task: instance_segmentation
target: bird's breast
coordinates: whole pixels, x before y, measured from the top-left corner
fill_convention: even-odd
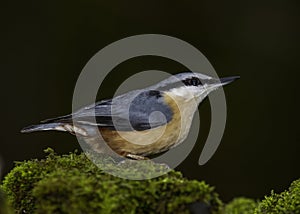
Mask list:
[[[181,143],[186,137],[189,131],[195,108],[194,104],[190,103],[167,94],[164,94],[164,99],[165,103],[169,106],[173,113],[172,118],[169,122],[164,125],[149,129],[141,131],[118,131],[100,127],[99,129],[104,140],[109,146],[112,150],[121,155],[132,154],[140,155],[145,156],[162,152]]]

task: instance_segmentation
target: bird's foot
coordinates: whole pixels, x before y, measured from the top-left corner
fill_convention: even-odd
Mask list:
[[[126,154],[125,157],[133,160],[149,160],[149,158],[143,156],[132,154]]]

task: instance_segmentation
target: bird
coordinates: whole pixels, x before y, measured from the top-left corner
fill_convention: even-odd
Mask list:
[[[70,114],[54,118],[44,120],[39,124],[26,127],[21,130],[22,133],[27,133],[39,131],[49,131],[49,130],[69,132],[84,140],[85,144],[94,152],[108,154],[112,156],[119,156],[130,159],[137,160],[145,160],[150,156],[164,152],[182,143],[186,138],[189,132],[195,112],[198,110],[198,106],[211,92],[240,78],[239,76],[233,76],[222,78],[215,78],[202,73],[192,72],[182,72],[171,76],[151,86],[141,89],[133,90],[110,99],[101,100],[91,105],[82,108]]]

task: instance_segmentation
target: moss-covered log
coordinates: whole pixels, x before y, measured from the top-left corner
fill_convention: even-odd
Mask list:
[[[197,203],[204,204],[200,209],[205,209],[210,213],[220,213],[222,208],[222,204],[217,195],[210,186],[205,183],[194,180],[188,180],[182,177],[180,172],[171,171],[167,174],[157,178],[138,181],[122,179],[103,172],[101,169],[96,166],[83,154],[72,154],[61,156],[57,156],[51,149],[49,154],[45,160],[33,160],[21,162],[6,176],[2,186],[7,194],[10,203],[15,209],[17,213],[70,213],[74,214],[79,213],[188,213],[193,209],[193,204]],[[150,163],[143,166],[150,168],[153,172],[163,170],[166,166]],[[134,173],[149,173],[149,171],[136,168],[128,170]],[[113,160],[106,157],[103,160],[108,167],[111,164],[115,164]]]
[[[126,161],[120,165],[108,157],[100,157],[100,168],[95,165],[83,154],[73,153],[61,156],[55,154],[53,150],[47,149],[48,155],[44,160],[34,160],[19,162],[15,167],[5,178],[0,188],[0,214],[11,213],[1,189],[5,192],[10,206],[14,208],[15,213],[34,213],[39,214],[66,213],[79,214],[86,213],[90,214],[97,213],[193,213],[248,214],[252,213],[259,214],[284,214],[288,213],[295,214],[300,214],[300,180],[293,181],[289,189],[279,194],[273,192],[263,200],[259,202],[248,198],[237,198],[224,206],[213,188],[202,181],[190,180],[184,178],[180,173],[173,170],[162,176],[153,179],[137,180],[128,180],[105,173],[101,168],[111,169],[115,172],[125,173],[127,175],[138,175],[138,177],[149,177],[149,172],[152,175],[166,170],[165,165],[155,164],[151,161],[140,164],[134,161]]]

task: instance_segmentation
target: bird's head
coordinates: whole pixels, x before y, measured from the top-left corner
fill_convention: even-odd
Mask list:
[[[183,72],[185,73],[180,73],[172,76],[166,79],[151,87],[151,89],[159,90],[173,95],[182,97],[186,99],[193,98],[201,102],[210,92],[215,90],[234,81],[234,80],[239,79],[239,76],[234,76],[217,79],[200,73],[190,72]]]

